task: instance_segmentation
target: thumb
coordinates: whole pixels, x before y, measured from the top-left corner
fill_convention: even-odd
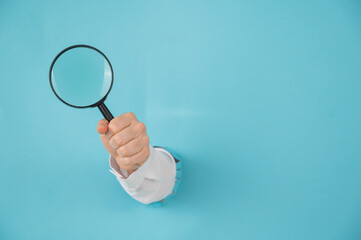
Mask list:
[[[105,119],[103,119],[99,121],[97,127],[97,129],[98,133],[102,135],[106,133],[108,129],[108,126],[109,122]]]

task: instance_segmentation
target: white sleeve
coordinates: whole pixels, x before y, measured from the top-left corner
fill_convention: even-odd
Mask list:
[[[171,194],[176,180],[176,166],[174,158],[170,153],[163,149],[150,146],[150,156],[144,164],[134,172],[128,176],[127,172],[119,167],[114,158],[110,157],[110,172],[114,174],[125,191],[132,197],[141,203],[148,204],[162,200],[170,194]]]

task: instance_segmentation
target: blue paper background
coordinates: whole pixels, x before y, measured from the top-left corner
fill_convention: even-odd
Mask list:
[[[20,1],[0,0],[0,239],[223,239],[282,240],[361,239],[361,1],[76,1]],[[51,91],[48,79],[50,63],[57,53],[66,47],[80,43],[92,45],[105,52],[114,67],[115,83],[106,103],[115,116],[132,110],[146,124],[152,144],[168,146],[182,158],[184,166],[184,180],[177,196],[161,207],[150,207],[138,203],[126,194],[108,170],[108,156],[98,137],[95,126],[102,116],[97,109],[73,109],[60,102]]]

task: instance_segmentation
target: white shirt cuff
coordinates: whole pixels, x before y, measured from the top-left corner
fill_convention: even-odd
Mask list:
[[[150,151],[150,155],[146,162],[134,172],[128,176],[127,172],[119,167],[115,159],[110,156],[110,172],[114,174],[119,182],[127,193],[135,199],[140,202],[147,204],[161,200],[171,194],[175,184],[176,176],[176,165],[173,156],[165,150],[161,148],[155,148],[149,145]]]
[[[150,154],[148,158],[143,165],[136,170],[136,171],[129,175],[128,174],[126,170],[120,168],[115,159],[110,156],[110,168],[112,169],[108,170],[113,173],[117,178],[118,181],[122,183],[120,184],[125,188],[131,191],[134,191],[141,185],[145,178],[149,168],[149,164],[150,166],[154,160],[154,148],[151,146],[149,146],[150,152]],[[153,179],[157,180],[157,176],[152,175],[151,173],[147,178],[151,177]]]

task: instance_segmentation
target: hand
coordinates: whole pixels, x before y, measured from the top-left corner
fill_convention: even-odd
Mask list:
[[[150,154],[149,145],[149,139],[147,134],[145,125],[141,122],[137,120],[136,116],[132,113],[125,113],[113,119],[109,122],[105,119],[100,120],[97,126],[97,130],[100,135],[103,144],[107,150],[116,161],[120,168],[124,169],[130,174],[140,167],[148,158]]]

